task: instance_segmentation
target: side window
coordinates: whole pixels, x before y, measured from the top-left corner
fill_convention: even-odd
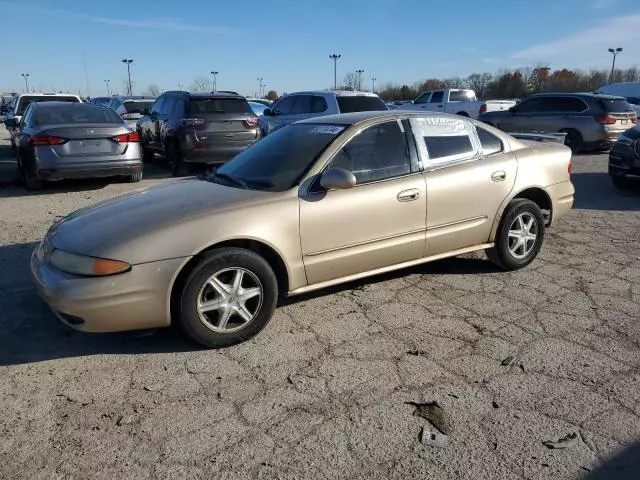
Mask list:
[[[166,96],[157,99],[153,104],[150,109],[150,113],[158,115],[160,112],[162,107],[165,102]]]
[[[572,97],[550,97],[548,98],[541,99],[540,103],[536,111],[546,113],[575,113],[584,111],[587,107],[585,103],[578,98]]]
[[[473,157],[475,153],[471,140],[468,134],[464,133],[442,136],[425,136],[424,140],[429,158],[429,162],[436,164],[454,160],[460,160]]]
[[[526,100],[517,105],[513,110],[517,113],[531,113],[535,112],[539,103],[539,98],[533,98],[535,99]]]
[[[175,97],[168,96],[161,109],[161,114],[164,116],[169,116],[172,112],[175,102]]]
[[[311,106],[312,100],[312,96],[308,95],[297,95],[296,98],[295,105],[294,103],[292,114],[308,114],[312,112]]]
[[[640,99],[636,97],[628,97],[627,99],[628,103],[635,105],[640,105]]]
[[[431,92],[425,92],[416,99],[415,98],[414,104],[419,104],[428,103],[429,101],[429,97],[431,96]]]
[[[311,112],[314,113],[320,113],[325,112],[328,108],[327,102],[326,102],[325,98],[318,96],[314,96],[312,97],[311,108]]]
[[[484,156],[488,156],[493,154],[502,152],[504,147],[501,140],[495,135],[491,133],[487,130],[481,127],[476,126],[476,131],[478,135],[481,144],[482,152]]]
[[[31,108],[31,104],[26,110],[22,120],[21,123],[21,127],[23,128],[27,128],[32,125],[30,124],[31,120],[33,116],[33,108]]]
[[[281,115],[288,115],[292,113],[295,100],[295,96],[286,96],[274,107],[274,111]]]
[[[430,101],[430,103],[441,103],[443,100],[444,96],[444,92],[442,91],[434,91],[432,95]]]
[[[358,184],[379,181],[411,173],[411,158],[407,136],[404,129],[398,121],[392,121],[370,127],[359,134],[348,142],[328,163],[327,168],[342,168],[353,172]]]

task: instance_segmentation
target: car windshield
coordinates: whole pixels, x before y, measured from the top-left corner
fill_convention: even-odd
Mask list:
[[[208,180],[222,184],[276,192],[284,191],[296,186],[318,157],[339,134],[346,129],[347,125],[319,124],[290,124],[277,130],[235,157],[229,162],[208,176]]]
[[[226,113],[237,114],[250,114],[252,111],[246,99],[242,98],[218,98],[212,97],[210,98],[192,98],[189,102],[190,113],[193,115],[202,114]]]
[[[341,113],[346,113],[366,111],[386,111],[390,109],[386,105],[378,96],[358,95],[342,95],[337,97],[337,102]]]
[[[124,101],[124,105],[126,112],[130,114],[141,113],[146,109],[148,109],[155,100],[136,100],[134,101]]]
[[[92,124],[122,124],[122,119],[118,116],[116,112],[110,109],[89,104],[79,104],[75,105],[60,105],[43,107],[38,109],[34,115],[34,125],[75,124],[89,123]]]
[[[24,114],[24,112],[29,104],[33,102],[45,102],[49,101],[78,103],[80,102],[78,98],[73,96],[55,96],[51,95],[47,96],[36,96],[31,95],[20,97],[18,107],[16,114],[20,116]]]

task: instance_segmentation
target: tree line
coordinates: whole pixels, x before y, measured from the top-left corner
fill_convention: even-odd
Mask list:
[[[479,99],[502,99],[521,98],[532,93],[545,92],[587,92],[594,91],[606,84],[616,82],[640,82],[640,67],[633,67],[617,70],[611,75],[610,70],[594,69],[588,71],[564,69],[553,70],[545,66],[533,66],[509,70],[504,70],[494,73],[474,73],[466,77],[455,77],[443,79],[431,78],[409,84],[400,85],[388,83],[380,88],[376,88],[376,93],[385,100],[413,100],[422,92],[436,89],[449,88],[469,88],[474,90]],[[345,76],[342,88],[350,90],[354,88],[355,75],[350,73]]]

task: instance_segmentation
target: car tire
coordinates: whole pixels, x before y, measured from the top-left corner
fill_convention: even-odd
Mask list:
[[[254,252],[239,248],[220,248],[207,253],[190,272],[176,301],[174,311],[177,315],[177,321],[187,335],[197,343],[213,348],[220,348],[243,342],[258,334],[267,324],[271,318],[276,306],[278,297],[278,283],[272,268],[264,258]],[[202,304],[208,301],[212,304],[217,301],[218,307],[204,312]],[[242,272],[239,285],[233,286],[237,281],[238,272]],[[255,294],[243,300],[241,296]]]
[[[143,177],[143,173],[142,168],[141,170],[135,173],[128,176],[127,179],[129,183],[137,183],[141,181]]]
[[[622,175],[612,175],[611,177],[613,185],[617,190],[624,191],[629,190],[631,187],[631,180]]]
[[[183,163],[182,155],[179,144],[175,141],[168,142],[166,149],[166,156],[169,166],[170,171],[172,176],[179,177],[184,176],[188,174],[188,170],[187,166]]]
[[[566,134],[564,144],[571,149],[573,154],[577,154],[581,152],[584,148],[584,142],[582,136],[578,131],[571,129],[559,131]]]
[[[532,262],[538,254],[543,244],[545,229],[545,222],[543,214],[539,206],[531,200],[525,199],[514,199],[507,207],[502,217],[496,233],[495,246],[485,251],[490,261],[502,269],[511,271],[523,268]],[[523,237],[519,238],[516,236],[521,232]]]
[[[457,112],[456,115],[469,118],[469,114],[468,113],[464,111],[459,111],[461,112]]]
[[[154,160],[154,152],[147,147],[144,141],[141,141],[140,145],[142,156],[143,161],[146,162],[150,162]],[[139,132],[140,138],[142,137],[142,136]]]
[[[35,191],[43,189],[44,185],[43,180],[32,175],[27,171],[23,170],[22,177],[25,188],[30,191]]]

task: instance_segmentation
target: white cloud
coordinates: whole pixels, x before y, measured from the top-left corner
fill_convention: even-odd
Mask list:
[[[509,55],[511,59],[524,60],[531,62],[547,62],[551,61],[577,67],[607,64],[610,60],[607,49],[613,47],[632,47],[640,41],[640,14],[632,14],[624,17],[618,17],[610,19],[597,26],[586,29],[551,42],[537,44]],[[632,64],[640,63],[640,52],[636,49],[630,48],[623,51],[625,63]]]
[[[473,47],[462,47],[461,46],[460,51],[467,53],[473,53],[478,52],[478,49]]]
[[[591,6],[592,9],[598,9],[602,10],[607,9],[614,7],[615,7],[618,2],[618,0],[595,0],[595,1]]]

